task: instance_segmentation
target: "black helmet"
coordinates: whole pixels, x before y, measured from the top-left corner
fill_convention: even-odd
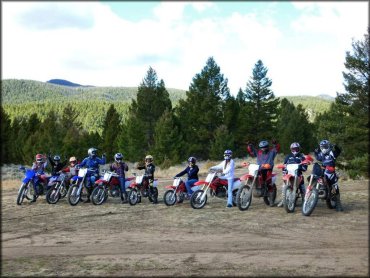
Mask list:
[[[196,158],[191,156],[191,157],[188,158],[188,163],[192,163],[195,164],[196,162]]]
[[[321,152],[325,154],[329,153],[330,149],[330,142],[327,140],[322,140],[320,143],[320,150],[323,151]]]

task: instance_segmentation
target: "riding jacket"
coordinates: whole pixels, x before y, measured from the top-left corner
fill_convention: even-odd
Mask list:
[[[124,178],[125,178],[125,171],[128,171],[128,165],[124,162],[113,162],[110,166],[110,170],[113,171],[119,175],[119,177]]]
[[[199,179],[198,177],[199,167],[196,165],[191,166],[193,167],[188,166],[182,171],[175,176],[175,177],[179,177],[185,175],[183,174],[188,174],[188,180],[194,179],[198,180]]]

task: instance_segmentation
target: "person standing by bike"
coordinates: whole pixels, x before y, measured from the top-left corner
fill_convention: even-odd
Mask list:
[[[335,171],[335,162],[342,150],[336,145],[332,145],[329,140],[323,140],[319,143],[319,147],[314,150],[315,157],[317,160],[322,162],[322,164],[325,168],[324,174],[327,181],[329,185],[332,189],[332,192],[336,194],[336,211],[344,211],[341,204],[339,188],[338,181],[338,177]]]
[[[103,153],[102,158],[98,158],[97,155],[97,149],[93,148],[89,148],[91,149],[88,149],[88,157],[84,158],[82,162],[78,165],[78,168],[85,167],[94,170],[94,174],[89,177],[90,181],[90,186],[87,187],[88,191],[88,197],[87,202],[91,201],[90,200],[90,195],[92,190],[92,186],[99,177],[99,165],[104,165],[106,162],[106,157]]]
[[[110,166],[110,170],[116,173],[119,177],[121,193],[121,198],[122,204],[126,199],[127,201],[127,194],[125,186],[125,171],[128,171],[128,165],[124,162],[123,161],[123,155],[120,153],[116,153],[114,156],[115,162],[113,162]]]
[[[210,168],[210,170],[222,170],[222,174],[220,178],[222,179],[226,179],[228,182],[228,189],[227,208],[231,208],[233,206],[232,197],[232,191],[234,179],[234,174],[235,164],[233,159],[231,159],[232,157],[232,151],[230,150],[225,150],[224,153],[224,161],[223,161],[219,164]]]
[[[57,176],[60,171],[66,166],[67,162],[67,160],[60,162],[61,159],[59,155],[54,155],[53,159],[50,154],[49,152],[48,157],[48,159],[50,163],[51,167],[51,176]],[[47,186],[47,191],[51,186],[51,184],[53,181],[51,178]]]
[[[153,200],[152,204],[156,204],[158,203],[157,194],[155,194],[154,185],[153,187],[154,178],[155,166],[153,163],[153,156],[151,155],[147,155],[145,158],[145,166],[137,166],[137,170],[138,168],[140,170],[145,169],[144,178],[143,176],[144,182],[147,182],[149,186],[149,190]]]
[[[35,171],[38,177],[37,181],[33,184],[34,189],[34,193],[33,198],[31,201],[32,202],[36,202],[36,200],[38,197],[40,193],[38,190],[38,186],[40,183],[40,181],[44,183],[48,182],[47,181],[47,178],[45,174],[45,170],[48,164],[45,158],[46,158],[46,156],[41,154],[36,154],[35,159],[35,160],[32,165],[32,167],[31,169]]]
[[[176,175],[174,176],[176,177],[174,178],[184,176],[182,175],[186,174],[188,175],[188,179],[185,183],[189,200],[193,192],[191,188],[196,181],[198,181],[199,178],[198,177],[199,168],[196,164],[196,158],[194,157],[189,157],[188,159],[188,163],[189,165],[182,171]]]
[[[300,151],[300,144],[297,142],[293,142],[290,146],[291,153],[286,156],[283,163],[284,165],[291,164],[298,164],[305,160],[305,156]],[[305,195],[305,190],[304,179],[302,179],[302,181],[300,185],[299,186],[301,192],[302,198],[302,202],[303,204],[303,199]],[[299,166],[299,171],[298,175],[302,175],[302,171],[306,171],[308,166],[309,165],[303,164]],[[285,195],[284,197],[284,192],[282,189],[282,199],[278,205],[276,206],[281,207],[282,207],[284,203]],[[286,169],[287,168],[283,169],[283,174],[286,173]]]

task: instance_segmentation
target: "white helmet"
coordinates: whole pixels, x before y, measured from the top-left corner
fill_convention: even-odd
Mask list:
[[[95,157],[97,153],[97,149],[95,148],[91,148],[89,149],[88,150],[88,155],[93,158],[94,157]]]
[[[123,155],[120,153],[116,153],[114,156],[115,161],[117,162],[121,162],[123,159]]]

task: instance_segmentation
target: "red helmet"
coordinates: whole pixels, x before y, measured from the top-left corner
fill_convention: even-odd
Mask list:
[[[43,162],[43,160],[44,156],[41,154],[37,154],[35,157],[36,161],[39,162]]]

